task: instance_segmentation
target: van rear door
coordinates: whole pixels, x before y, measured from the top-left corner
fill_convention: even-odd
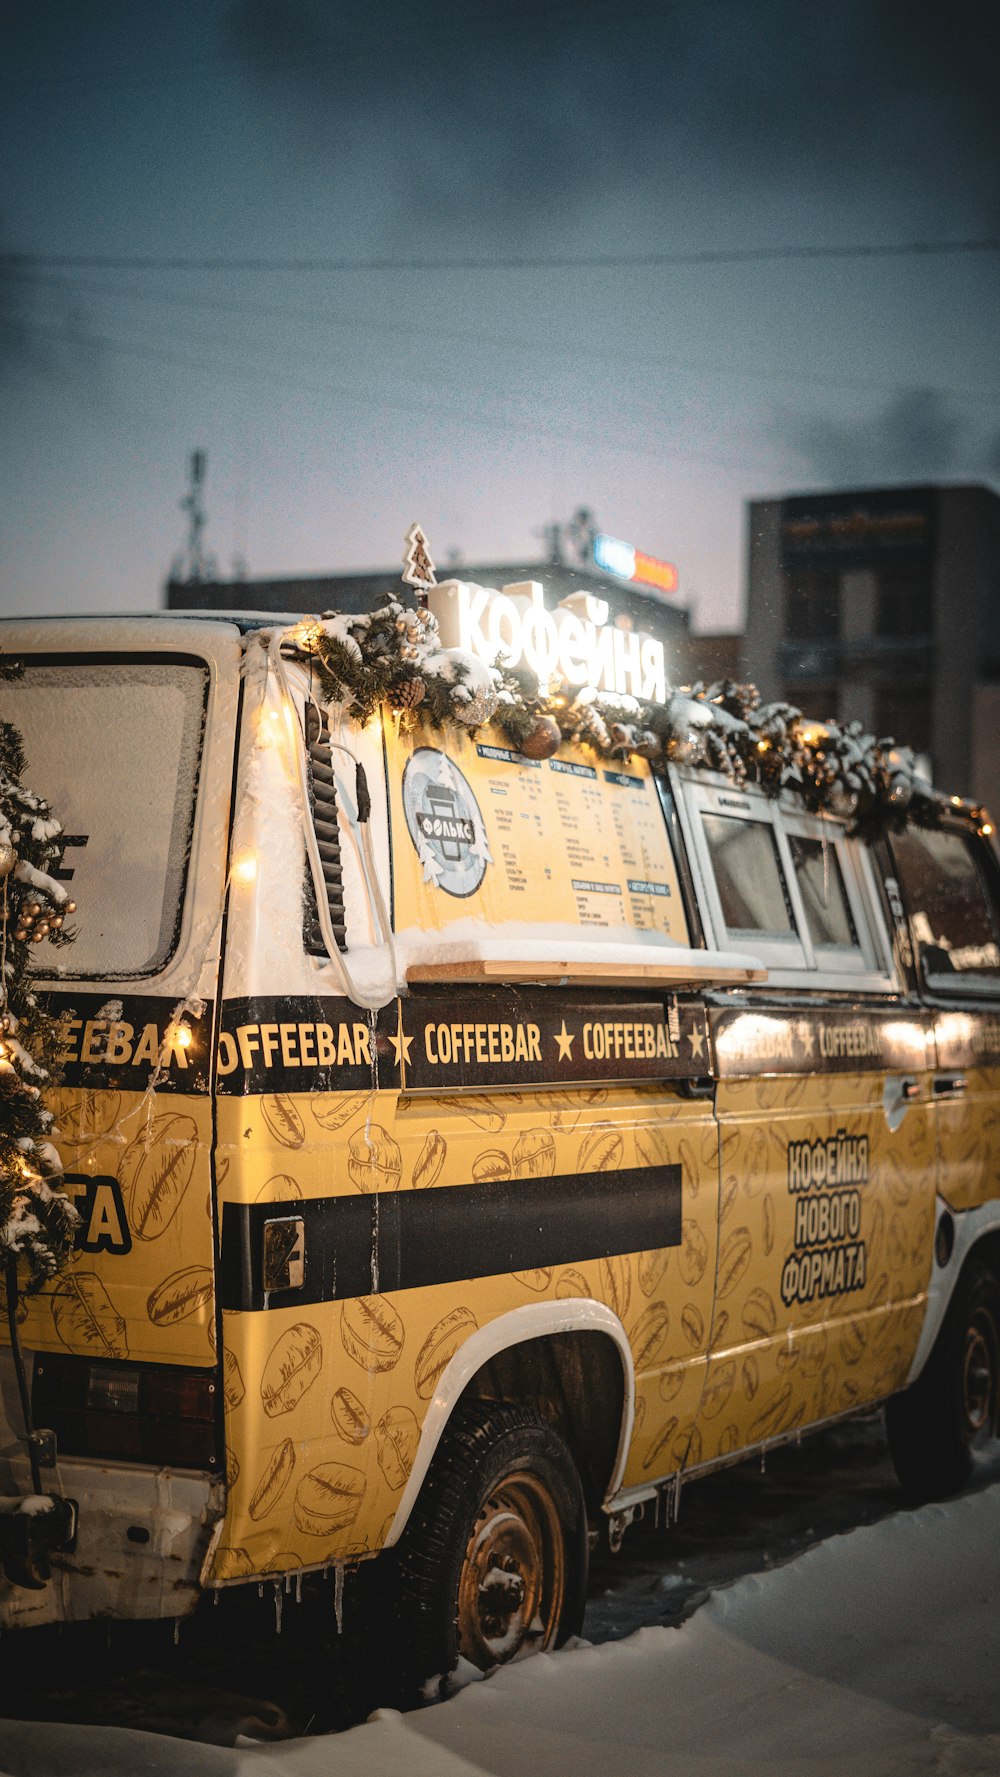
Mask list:
[[[218,1465],[214,1383],[215,1315],[213,1258],[211,1058],[241,642],[235,626],[153,618],[6,625],[3,650],[24,660],[24,677],[5,689],[5,713],[23,733],[33,786],[50,801],[66,832],[60,873],[77,905],[75,943],[57,951],[39,946],[39,968],[48,1002],[62,1023],[61,1081],[51,1094],[66,1185],[82,1216],[74,1259],[58,1279],[28,1303],[22,1339],[34,1356],[35,1420],[56,1430],[60,1454],[208,1469]]]

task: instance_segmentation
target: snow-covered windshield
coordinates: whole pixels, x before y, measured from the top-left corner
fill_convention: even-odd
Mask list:
[[[2,687],[2,715],[16,724],[24,739],[31,787],[48,800],[66,835],[60,874],[78,905],[76,943],[60,950],[40,945],[39,969],[53,975],[110,979],[155,973],[171,955],[178,934],[201,748],[208,669],[195,662],[147,658],[112,659],[82,656],[71,662],[29,661],[23,677]]]

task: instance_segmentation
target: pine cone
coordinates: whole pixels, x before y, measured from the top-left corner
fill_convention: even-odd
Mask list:
[[[397,707],[407,709],[414,708],[422,702],[425,696],[426,687],[422,678],[417,675],[401,682],[394,687],[393,700]]]

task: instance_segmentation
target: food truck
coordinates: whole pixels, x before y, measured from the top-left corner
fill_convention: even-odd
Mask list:
[[[893,777],[882,822],[864,834],[846,786],[865,779],[864,742],[841,734],[836,772],[815,770],[838,736],[786,713],[735,717],[727,690],[670,698],[655,649],[612,628],[596,607],[560,629],[534,587],[491,592],[449,583],[416,612],[390,599],[376,619],[170,615],[9,622],[1,643],[26,669],[4,692],[4,715],[23,732],[34,779],[63,822],[60,874],[79,904],[71,946],[38,946],[39,981],[60,1025],[60,1075],[50,1091],[64,1187],[80,1214],[72,1259],[42,1290],[17,1294],[0,1360],[0,1625],[184,1616],[221,1588],[349,1581],[368,1600],[403,1691],[465,1659],[483,1670],[570,1636],[582,1621],[589,1548],[699,1476],[882,1402],[901,1483],[921,1499],[957,1489],[997,1439],[1000,1360],[1000,875],[986,814]],[[519,646],[542,671],[548,715],[531,706],[513,742],[514,680],[484,663]],[[667,697],[673,728],[647,727]]]

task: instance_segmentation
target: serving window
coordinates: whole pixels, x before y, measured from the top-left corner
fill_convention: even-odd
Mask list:
[[[705,813],[703,825],[723,917],[728,932],[750,939],[760,935],[779,941],[796,937],[792,903],[773,828],[765,822],[728,815]]]
[[[859,842],[849,840],[839,823],[769,801],[761,792],[708,783],[699,778],[684,785],[687,835],[692,853],[698,863],[704,904],[716,945],[751,951],[765,961],[772,975],[809,973],[815,984],[842,985],[844,975],[869,981],[884,977],[889,968],[887,940],[876,915],[870,863]]]

